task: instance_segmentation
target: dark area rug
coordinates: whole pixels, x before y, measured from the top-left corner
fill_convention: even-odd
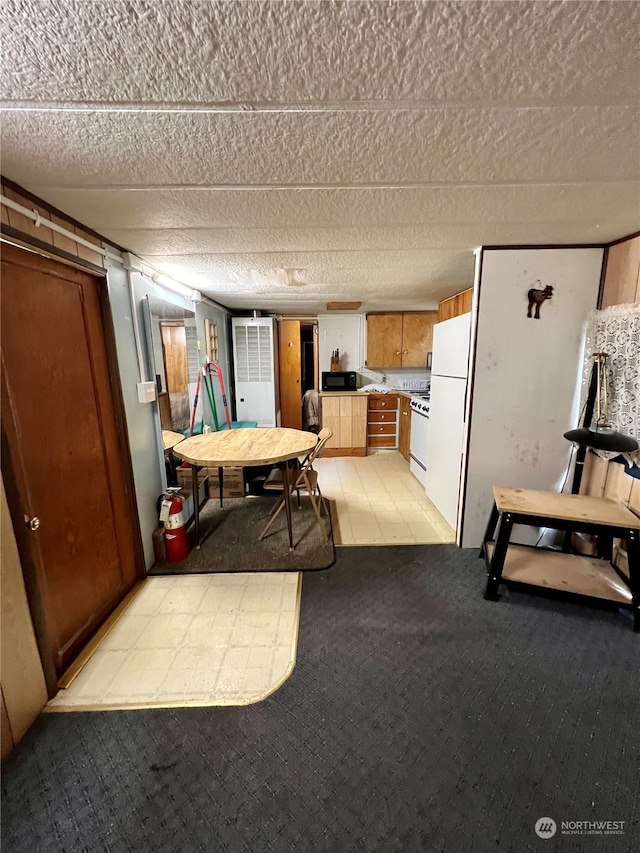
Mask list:
[[[188,531],[190,552],[186,560],[179,562],[164,562],[156,564],[150,572],[151,575],[183,574],[217,572],[298,571],[326,569],[334,563],[335,555],[330,518],[324,509],[322,519],[330,541],[324,541],[308,495],[301,495],[301,509],[297,508],[296,498],[292,497],[292,519],[294,551],[290,553],[286,516],[283,509],[263,540],[257,539],[269,518],[269,513],[280,498],[267,495],[233,499],[225,497],[222,509],[217,499],[208,500],[200,512],[201,536],[206,537],[200,549],[196,548],[195,532],[193,524]]]
[[[550,851],[633,851],[640,839],[639,765],[640,641],[627,618],[617,611],[508,590],[498,604],[483,601],[484,566],[475,553],[450,546],[340,548],[330,571],[304,574],[297,664],[289,680],[266,701],[247,707],[42,715],[6,764],[3,775],[3,853],[141,852],[316,853],[468,853]],[[561,821],[624,821],[623,835],[562,835]],[[554,818],[558,828],[553,840],[539,839],[533,828],[540,817]]]

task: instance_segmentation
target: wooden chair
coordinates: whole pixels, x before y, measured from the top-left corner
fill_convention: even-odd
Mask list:
[[[323,428],[318,435],[318,441],[316,445],[300,464],[299,468],[290,472],[290,477],[295,478],[291,487],[291,492],[296,491],[299,510],[300,506],[300,491],[305,490],[308,494],[324,539],[328,542],[328,537],[321,516],[321,507],[325,503],[319,486],[317,472],[313,467],[313,462],[322,455],[327,443],[333,434],[331,429]],[[263,488],[268,491],[274,491],[283,492],[284,488],[282,472],[278,467],[269,474]],[[285,506],[284,495],[272,510],[271,517],[259,536],[261,541]],[[318,500],[315,499],[317,491]]]

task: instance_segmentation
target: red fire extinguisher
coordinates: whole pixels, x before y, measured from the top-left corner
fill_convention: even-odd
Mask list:
[[[189,552],[188,548],[183,509],[183,499],[175,493],[169,493],[163,498],[160,519],[164,524],[164,534],[167,558],[170,562],[178,562],[187,558]]]

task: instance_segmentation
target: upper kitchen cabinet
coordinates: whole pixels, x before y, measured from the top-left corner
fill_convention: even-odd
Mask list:
[[[425,368],[427,363],[427,354],[432,350],[433,328],[438,318],[438,311],[425,312],[384,313],[367,315],[367,367],[372,368]]]
[[[472,308],[473,293],[473,289],[471,288],[440,302],[439,305],[438,318],[437,322],[440,322],[451,319],[462,314],[471,312]]]

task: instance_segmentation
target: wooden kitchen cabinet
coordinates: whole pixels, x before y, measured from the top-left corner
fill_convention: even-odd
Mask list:
[[[366,456],[367,440],[367,404],[368,396],[364,394],[351,394],[344,392],[329,392],[320,394],[321,423],[323,428],[328,426],[333,432],[332,437],[327,443],[324,455],[328,457],[333,456]]]
[[[410,398],[402,395],[400,397],[400,408],[398,432],[399,433],[398,446],[398,450],[406,461],[410,462],[410,447],[411,419]]]
[[[396,449],[398,445],[398,410],[399,396],[395,394],[370,394],[368,401],[367,428],[367,447],[372,448]]]
[[[441,322],[472,311],[473,287],[453,296],[440,302],[439,307],[437,322]]]
[[[426,368],[427,354],[432,350],[433,328],[438,318],[438,312],[415,312],[367,314],[367,367],[398,368],[405,367]]]

